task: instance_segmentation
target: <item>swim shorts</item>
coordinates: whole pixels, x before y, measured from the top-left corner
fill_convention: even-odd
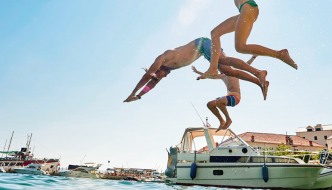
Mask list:
[[[229,106],[233,107],[239,104],[240,100],[240,97],[236,95],[229,95],[225,96],[227,100],[227,106]],[[220,96],[218,99],[217,97],[217,100],[221,98]]]
[[[245,4],[248,4],[253,7],[257,7],[258,6],[257,3],[253,0],[249,0],[241,4],[239,8],[239,12],[241,12],[242,8]]]

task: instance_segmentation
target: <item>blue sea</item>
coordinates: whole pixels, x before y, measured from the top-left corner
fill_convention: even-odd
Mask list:
[[[142,190],[154,189],[163,190],[183,190],[181,189],[190,190],[231,190],[227,188],[208,187],[196,186],[189,186],[169,185],[162,183],[139,182],[131,181],[118,180],[96,179],[76,178],[72,178],[57,176],[46,176],[21,174],[9,173],[0,173],[0,190],[39,190],[63,190],[67,189],[73,190],[77,189],[82,190],[97,190],[101,189],[114,190],[127,190],[125,189]]]

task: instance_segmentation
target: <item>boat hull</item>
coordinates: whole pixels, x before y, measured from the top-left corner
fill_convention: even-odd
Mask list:
[[[233,164],[228,164],[222,163],[218,164],[214,163],[197,163],[197,174],[193,180],[190,176],[191,168],[190,169],[191,163],[178,163],[177,168],[177,178],[168,178],[168,181],[178,184],[187,185],[206,185],[210,186],[233,187],[260,188],[283,188],[306,189],[312,189],[323,167],[318,165],[284,164],[282,166],[275,164],[266,164],[268,171],[268,179],[266,183],[263,179],[262,168],[262,163],[258,164],[243,164],[239,163]]]
[[[328,168],[324,168],[323,170],[320,174],[316,182],[313,187],[314,189],[318,189],[331,188],[332,186],[332,168],[330,167],[326,167]]]
[[[66,177],[71,177],[86,178],[98,178],[100,177],[96,174],[90,173],[85,173],[77,171],[62,171],[58,172],[58,175]]]
[[[45,175],[46,173],[45,171],[37,170],[28,170],[24,168],[18,168],[14,169],[14,171],[15,173],[26,174],[41,175]]]

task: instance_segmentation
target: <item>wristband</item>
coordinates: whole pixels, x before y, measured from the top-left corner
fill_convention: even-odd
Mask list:
[[[141,96],[140,95],[136,95],[137,98],[138,96],[138,99],[141,99]]]

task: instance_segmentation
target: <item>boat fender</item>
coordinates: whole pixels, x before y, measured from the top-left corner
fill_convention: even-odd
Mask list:
[[[191,164],[190,171],[190,176],[192,180],[196,177],[197,171],[197,165],[195,162]]]
[[[264,182],[268,182],[269,178],[268,173],[268,167],[264,164],[262,167],[262,175]]]

